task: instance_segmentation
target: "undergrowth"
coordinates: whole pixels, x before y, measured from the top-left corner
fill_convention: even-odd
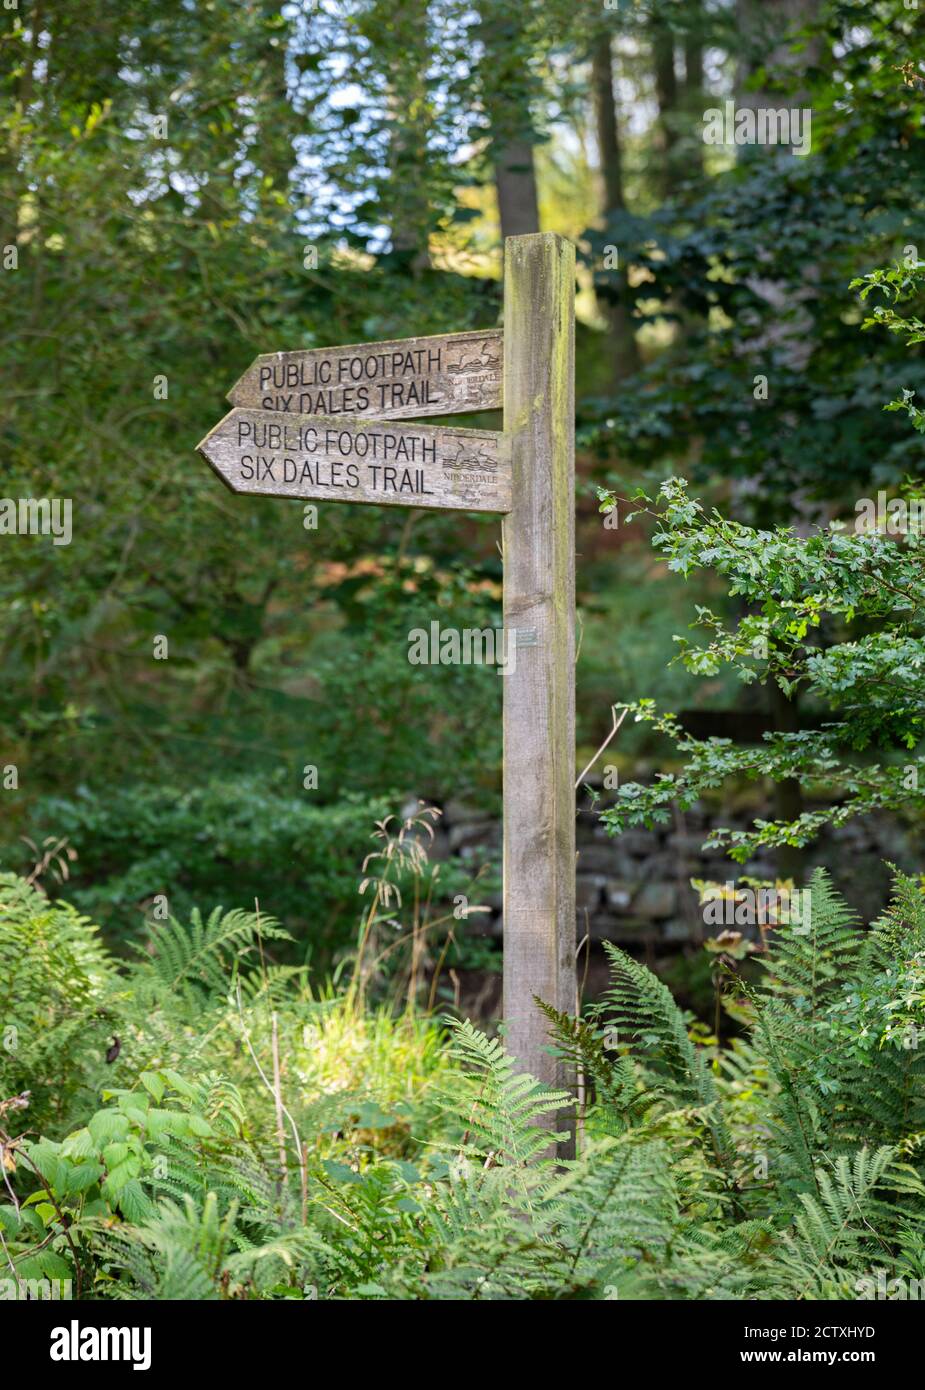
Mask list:
[[[897,875],[891,907],[870,929],[858,926],[822,871],[814,875],[809,925],[770,931],[759,984],[730,983],[741,1034],[722,1050],[699,1041],[667,989],[645,966],[610,946],[611,985],[599,1005],[578,1020],[546,1008],[552,1042],[582,1081],[583,1106],[519,1073],[503,1046],[463,1019],[437,1021],[414,993],[375,1006],[363,995],[370,977],[359,965],[346,989],[317,991],[304,968],[273,964],[281,928],[260,914],[238,911],[158,924],[133,963],[115,962],[87,918],[12,876],[0,879],[0,1138],[6,1199],[0,1207],[0,1256],[21,1297],[39,1280],[69,1280],[75,1297],[126,1299],[727,1299],[854,1299],[883,1270],[886,1280],[925,1280],[925,903],[919,882]],[[571,1114],[578,1155],[557,1161],[549,1126]],[[370,961],[372,928],[367,913],[356,956]]]

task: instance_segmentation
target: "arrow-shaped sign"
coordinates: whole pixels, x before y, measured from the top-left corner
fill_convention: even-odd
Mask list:
[[[436,336],[260,355],[227,394],[234,406],[304,415],[367,417],[382,419],[415,418],[497,408],[501,407],[502,335],[499,330],[482,330]]]
[[[198,444],[198,450],[234,493],[501,513],[511,509],[511,444],[507,434],[413,423],[370,422],[235,408]]]

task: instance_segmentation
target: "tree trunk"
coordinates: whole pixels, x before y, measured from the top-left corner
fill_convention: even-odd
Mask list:
[[[621,151],[615,98],[611,39],[609,34],[602,34],[595,42],[592,54],[592,84],[603,195],[603,212],[605,220],[611,213],[625,209]],[[612,379],[615,385],[639,369],[639,358],[633,325],[626,298],[626,272],[624,266],[614,271],[615,286],[620,297],[616,301],[598,292],[598,305],[608,324],[609,354],[612,370]]]
[[[389,129],[389,181],[384,190],[393,254],[416,275],[431,267],[429,237],[431,218],[427,145],[431,114],[426,76],[430,55],[430,37],[428,31],[428,0],[386,0],[383,17],[388,37],[384,55],[394,66],[395,79],[388,95]]]
[[[790,82],[788,93],[746,89],[746,83],[758,69],[784,67],[796,72],[818,62],[821,51],[821,41],[817,36],[795,53],[790,45],[794,35],[816,17],[818,9],[817,0],[736,0],[737,27],[743,42],[737,73],[737,107],[754,110],[763,107],[797,109],[805,104],[805,94]]]
[[[422,132],[406,120],[404,99],[396,96],[388,101],[392,114],[389,157],[390,167],[389,190],[399,190],[399,200],[390,215],[390,228],[393,253],[417,275],[431,265],[429,246],[429,220],[430,208],[426,180],[426,144]]]
[[[522,22],[517,11],[504,0],[482,0],[481,10],[484,51],[481,67],[481,89],[490,131],[490,146],[502,237],[537,233],[539,229],[539,211],[534,159],[535,133],[531,109],[531,74],[524,66]]]
[[[684,108],[695,134],[691,144],[690,158],[693,172],[702,176],[704,171],[704,146],[702,138],[703,92],[703,36],[698,30],[692,30],[687,35],[684,45],[685,75],[684,80]],[[700,9],[699,4],[695,11],[699,18]]]
[[[539,212],[532,142],[525,138],[509,141],[495,156],[495,183],[498,202],[502,238],[539,232]]]
[[[651,22],[653,68],[659,115],[659,140],[662,158],[660,185],[665,201],[671,197],[677,181],[677,171],[675,157],[676,133],[674,125],[678,106],[678,87],[675,69],[675,46],[673,33],[665,22],[654,17]]]
[[[592,81],[598,145],[606,211],[622,210],[625,206],[623,184],[622,159],[613,86],[614,82],[611,41],[609,35],[602,35],[596,40],[592,54]]]

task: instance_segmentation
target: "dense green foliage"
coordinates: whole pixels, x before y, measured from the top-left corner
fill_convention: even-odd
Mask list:
[[[611,731],[611,710],[633,710],[609,750],[621,777],[590,796],[611,832],[668,821],[750,790],[751,827],[713,831],[711,845],[741,862],[775,849],[780,877],[802,879],[799,853],[829,827],[889,812],[921,826],[925,788],[925,532],[913,518],[922,475],[925,289],[925,27],[908,0],[476,0],[54,0],[0,8],[0,500],[53,497],[74,503],[70,543],[0,529],[0,867],[0,979],[0,1260],[17,1280],[69,1279],[78,1298],[856,1299],[876,1280],[925,1281],[925,899],[919,879],[896,872],[891,907],[868,928],[855,922],[824,871],[813,876],[811,923],[686,945],[680,968],[717,986],[714,1032],[679,1008],[660,973],[608,947],[609,989],[577,1018],[546,1011],[553,1045],[581,1079],[580,1106],[518,1072],[491,1020],[467,1018],[460,969],[475,962],[492,986],[498,942],[464,930],[489,879],[474,861],[427,862],[436,802],[498,815],[502,681],[483,667],[409,665],[410,629],[498,625],[503,561],[497,520],[465,515],[232,497],[193,451],[224,410],[226,392],[258,353],[498,325],[504,235],[553,229],[577,241],[577,771]],[[704,144],[705,112],[726,102],[810,111],[809,149]],[[719,714],[728,738],[691,733],[692,719]],[[572,1139],[576,1157],[550,1157],[551,1126]],[[456,422],[498,428],[493,413]]]
[[[309,798],[283,794],[254,776],[230,781],[212,780],[202,788],[183,791],[168,786],[127,788],[115,792],[104,805],[85,791],[69,801],[49,797],[42,803],[40,828],[64,837],[77,853],[67,891],[77,905],[101,920],[109,935],[133,941],[161,895],[175,917],[185,919],[197,904],[219,901],[233,883],[234,901],[259,905],[328,957],[333,943],[343,943],[344,925],[337,936],[337,909],[355,894],[357,880],[356,869],[373,820],[386,814],[386,803],[356,798],[325,807],[311,804]]]
[[[890,911],[869,931],[860,930],[821,872],[813,880],[811,919],[772,931],[758,988],[731,977],[726,1002],[746,1027],[725,1052],[698,1042],[663,984],[625,953],[611,949],[611,988],[594,1014],[581,1022],[550,1014],[559,1048],[582,1064],[587,1087],[575,1160],[552,1162],[542,1118],[572,1103],[517,1072],[501,1046],[466,1022],[453,1024],[451,1052],[437,1023],[410,1010],[399,1016],[361,1012],[351,991],[340,999],[313,997],[303,973],[267,968],[260,956],[279,929],[240,911],[153,936],[149,955],[118,973],[99,951],[91,924],[12,881],[3,886],[0,930],[21,942],[20,968],[4,986],[3,1017],[20,1021],[16,1043],[0,1052],[2,1095],[22,1097],[0,1116],[8,1189],[0,1224],[19,1279],[70,1278],[82,1297],[154,1298],[858,1298],[877,1276],[908,1281],[925,1278],[925,1064],[919,1042],[925,1034],[925,901],[917,884],[899,877]],[[102,1018],[122,1042],[111,1065],[101,1055]],[[55,998],[44,992],[49,950],[57,956]]]
[[[855,816],[885,809],[916,813],[925,808],[925,760],[919,753],[925,729],[925,499],[911,477],[886,501],[886,493],[858,501],[852,527],[839,520],[825,526],[760,528],[724,518],[715,507],[709,515],[680,478],[665,481],[654,501],[638,488],[632,501],[657,519],[652,544],[666,557],[669,569],[685,577],[703,568],[720,575],[739,610],[733,621],[701,604],[694,625],[710,635],[704,646],[676,634],[677,660],[698,677],[712,677],[727,668],[745,685],[767,685],[783,699],[788,727],[766,732],[761,747],[736,748],[729,738],[696,739],[685,732],[674,713],[660,713],[651,698],[626,707],[673,741],[684,763],[681,772],[660,772],[650,786],[626,782],[602,818],[611,830],[668,819],[670,806],[687,807],[733,778],[766,779],[826,792],[838,804],[776,821],[757,820],[748,831],[717,830],[709,841],[742,863],[764,846],[804,847],[828,824],[840,825]],[[876,305],[864,328],[882,325],[909,346],[925,341],[921,320],[907,310],[925,282],[925,262],[915,259],[855,280],[863,301],[876,291],[886,294],[888,303]],[[904,411],[920,433],[924,425],[912,389],[883,406],[892,413]],[[615,513],[619,502],[609,489],[598,488],[602,512]],[[808,711],[818,727],[800,727]],[[803,720],[797,718],[797,700],[802,700]],[[872,758],[885,752],[884,765]]]
[[[783,527],[772,533],[725,520],[717,511],[707,515],[681,480],[670,480],[660,490],[657,509],[660,528],[654,539],[673,569],[685,575],[698,566],[708,566],[726,578],[731,594],[742,596],[751,609],[733,628],[709,608],[698,606],[696,623],[710,634],[704,647],[678,636],[679,658],[694,673],[710,676],[727,664],[743,682],[775,682],[789,700],[802,691],[825,714],[821,729],[768,733],[761,748],[736,748],[729,739],[698,740],[685,734],[673,714],[659,714],[651,699],[632,706],[638,719],[648,720],[675,741],[686,763],[681,773],[660,773],[649,787],[624,782],[615,805],[602,815],[613,829],[666,819],[671,803],[687,806],[737,775],[822,786],[838,798],[838,805],[784,822],[758,822],[749,832],[717,833],[713,842],[728,846],[733,857],[744,861],[762,845],[805,845],[829,822],[837,824],[879,808],[904,809],[925,806],[925,758],[915,753],[925,733],[925,566],[922,559],[925,534],[914,528],[900,538],[830,529],[805,538]],[[871,749],[894,752],[888,763],[858,762],[849,755]]]
[[[761,525],[777,522],[900,483],[907,472],[920,466],[921,450],[896,421],[882,419],[879,407],[903,386],[918,391],[925,385],[923,366],[906,358],[902,341],[867,353],[851,331],[861,314],[844,303],[844,287],[854,276],[897,255],[915,261],[924,251],[919,230],[925,194],[925,153],[913,134],[918,118],[923,50],[922,27],[903,4],[846,3],[805,6],[800,40],[786,65],[781,51],[767,64],[768,47],[779,43],[773,4],[759,5],[767,25],[751,90],[734,89],[741,106],[759,87],[768,107],[789,103],[794,87],[793,65],[800,67],[800,106],[812,113],[811,151],[802,157],[747,144],[711,179],[688,177],[676,196],[642,215],[618,208],[590,237],[596,277],[605,290],[631,297],[638,322],[662,323],[667,311],[684,325],[673,347],[644,370],[635,390],[589,403],[583,436],[605,453],[615,450],[622,464],[676,465],[691,455],[698,482],[734,476],[750,480],[737,499],[745,516]],[[639,268],[628,283],[601,265],[601,249],[609,243],[624,248],[623,262]]]
[[[344,795],[476,798],[498,806],[500,683],[482,669],[408,667],[407,631],[424,622],[488,627],[498,621],[501,561],[493,522],[362,507],[324,507],[311,531],[298,505],[227,495],[192,450],[223,409],[224,394],[258,351],[492,325],[500,312],[497,171],[511,141],[535,174],[540,224],[575,237],[582,247],[577,353],[579,472],[585,483],[642,469],[695,475],[710,504],[734,474],[746,484],[721,500],[726,514],[765,529],[896,486],[917,464],[919,439],[881,405],[921,385],[902,333],[865,340],[851,330],[862,310],[844,302],[844,285],[894,256],[914,259],[925,192],[916,129],[921,28],[901,0],[790,5],[783,27],[715,5],[658,0],[609,8],[546,3],[461,5],[452,0],[251,3],[119,0],[89,15],[77,0],[3,13],[0,213],[4,307],[11,330],[1,338],[3,495],[71,497],[75,539],[66,547],[36,537],[0,537],[0,768],[17,767],[17,787],[1,787],[3,867],[22,868],[21,837],[67,836],[74,817],[53,818],[61,803],[133,806],[162,787],[220,802],[230,779],[259,775],[271,822],[279,825],[310,764],[320,773],[311,804],[332,808]],[[608,730],[612,702],[656,698],[673,708],[735,702],[735,683],[723,668],[705,684],[664,665],[660,649],[684,621],[684,596],[649,559],[641,531],[602,532],[589,487],[579,490],[579,744],[590,754]],[[803,158],[766,148],[706,149],[702,111],[724,96],[792,102],[794,91],[813,110],[813,147]],[[103,914],[129,878],[140,890],[119,921],[142,920],[149,854],[107,865],[84,844],[86,901]],[[620,187],[604,180],[593,71],[604,45],[611,68]],[[645,720],[621,733],[619,757],[665,749]],[[349,902],[322,893],[322,930],[334,939]],[[722,589],[704,572],[695,599],[730,616]],[[186,869],[176,887],[183,913],[196,894]],[[244,901],[227,880],[201,900]],[[280,843],[264,863],[273,877],[288,849]],[[282,902],[275,910],[301,935],[301,925]],[[622,352],[610,312],[623,312]],[[677,80],[664,86],[666,51]]]

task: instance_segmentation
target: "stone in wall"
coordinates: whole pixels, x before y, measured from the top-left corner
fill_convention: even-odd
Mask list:
[[[749,877],[774,883],[775,867],[771,855],[739,866],[720,851],[705,852],[701,847],[717,824],[744,830],[749,822],[740,815],[724,815],[699,805],[654,830],[633,828],[616,837],[609,836],[596,815],[581,807],[576,824],[576,930],[579,940],[587,931],[593,941],[676,951],[713,933],[705,924],[691,879],[725,882]],[[807,852],[807,876],[820,863],[830,871],[836,884],[865,922],[877,917],[888,899],[890,872],[883,862],[888,859],[910,870],[925,867],[925,854],[895,820],[886,817],[856,822],[828,831]],[[501,823],[475,807],[449,799],[431,853],[438,860],[454,854],[471,871],[489,862],[500,878]],[[502,933],[500,890],[476,889],[477,900],[491,908],[491,915],[471,918],[466,929],[474,935],[500,937]]]

